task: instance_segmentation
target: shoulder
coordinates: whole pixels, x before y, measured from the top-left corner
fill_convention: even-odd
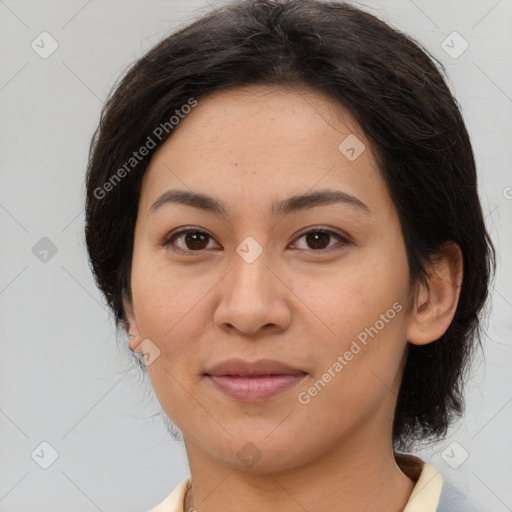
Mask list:
[[[448,480],[442,474],[438,469],[415,456],[410,454],[404,454],[396,453],[395,458],[397,463],[403,472],[411,478],[416,484],[411,495],[404,512],[422,512],[427,511],[434,512],[489,512],[485,507],[471,499]]]
[[[189,476],[181,481],[165,499],[165,500],[147,512],[183,512],[184,508],[184,499],[187,491],[191,482],[191,477]]]
[[[448,482],[443,482],[443,485],[439,501],[437,512],[489,512],[482,505],[469,499],[467,495]]]

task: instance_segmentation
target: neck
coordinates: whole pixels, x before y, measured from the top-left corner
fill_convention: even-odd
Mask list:
[[[334,510],[342,512],[372,512],[377,509],[382,512],[399,512],[403,510],[411,494],[417,474],[408,473],[410,478],[397,465],[391,446],[380,447],[369,441],[366,433],[360,433],[360,440],[354,439],[335,450],[331,450],[315,460],[304,465],[275,472],[257,472],[242,470],[223,464],[199,451],[197,446],[185,440],[190,466],[192,484],[185,501],[185,511],[194,510],[202,512],[223,512],[242,509],[248,512],[277,511],[284,512]]]

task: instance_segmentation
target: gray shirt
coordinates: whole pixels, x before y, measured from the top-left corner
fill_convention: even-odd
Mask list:
[[[481,505],[473,501],[470,501],[468,497],[447,481],[444,481],[438,505],[437,512],[487,512],[487,510]]]

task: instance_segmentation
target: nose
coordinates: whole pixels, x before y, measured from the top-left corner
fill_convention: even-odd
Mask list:
[[[272,262],[265,250],[252,262],[247,261],[238,254],[234,255],[231,269],[221,282],[221,299],[214,315],[214,322],[219,328],[231,331],[235,330],[244,335],[253,336],[261,331],[267,333],[272,329],[279,331],[287,328],[291,320],[290,301],[293,294],[286,282],[285,276],[280,274],[278,270],[271,268]]]

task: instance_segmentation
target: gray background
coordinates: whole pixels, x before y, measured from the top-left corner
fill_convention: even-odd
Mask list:
[[[210,9],[206,2],[69,0],[56,1],[0,0],[1,67],[0,74],[0,151],[1,171],[0,194],[0,317],[2,352],[0,367],[0,511],[18,512],[99,511],[141,512],[160,502],[189,472],[184,449],[169,437],[147,383],[133,367],[123,339],[117,339],[113,323],[93,282],[87,263],[83,234],[83,187],[88,145],[108,91],[126,67],[177,26]],[[485,351],[469,382],[466,418],[453,428],[447,440],[423,449],[419,455],[436,465],[445,475],[495,512],[512,511],[512,441],[512,374],[511,370],[512,296],[511,275],[512,163],[512,0],[434,1],[420,0],[366,1],[366,8],[418,39],[447,66],[450,83],[462,108],[476,151],[482,200],[488,226],[498,249],[499,269],[493,292]],[[44,60],[30,45],[45,30],[59,43],[56,51]],[[463,54],[453,59],[440,44],[455,30],[470,44]],[[41,443],[48,442],[59,456],[46,470],[39,466],[52,462],[52,450]],[[455,52],[461,49],[462,40],[447,40]]]

